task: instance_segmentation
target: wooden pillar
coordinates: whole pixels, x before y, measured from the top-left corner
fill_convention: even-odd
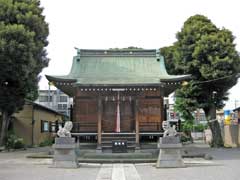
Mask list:
[[[79,108],[79,100],[80,99],[76,98],[80,96],[80,91],[78,87],[75,87],[74,90],[73,103],[72,116],[71,118],[72,122],[79,122],[79,119],[77,119],[77,114],[79,110],[76,108]]]
[[[101,140],[102,126],[102,102],[100,98],[98,98],[98,117],[97,128],[98,126],[97,137],[98,140],[97,145],[97,149],[100,150],[101,150]]]
[[[70,110],[69,116],[70,114],[70,119],[73,123],[73,105],[70,105],[69,112]]]
[[[139,137],[139,112],[138,114],[139,103],[137,99],[134,101],[134,109],[135,123],[135,131],[136,135],[135,133],[136,137],[136,149],[139,149],[140,148]]]
[[[160,96],[160,130],[162,130],[162,123],[165,119],[164,114],[164,97],[162,96]]]

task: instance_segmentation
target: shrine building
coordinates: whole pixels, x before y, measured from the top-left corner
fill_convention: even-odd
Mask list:
[[[73,59],[71,71],[68,75],[58,76],[46,75],[47,79],[51,82],[58,88],[70,96],[74,99],[72,118],[74,126],[73,130],[75,134],[94,134],[97,139],[97,149],[110,147],[112,139],[128,139],[128,147],[136,149],[140,147],[140,136],[146,134],[152,134],[161,132],[161,125],[163,120],[165,120],[164,113],[164,98],[174,91],[184,81],[190,79],[190,75],[169,75],[166,70],[164,62],[164,57],[161,55],[159,50],[149,49],[151,50],[141,49],[117,49],[99,50],[78,49],[77,54]]]

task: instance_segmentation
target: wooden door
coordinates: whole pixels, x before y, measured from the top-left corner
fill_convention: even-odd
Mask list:
[[[134,116],[133,105],[131,101],[121,101],[120,104],[120,120],[121,132],[131,132],[135,131],[135,123]]]
[[[135,130],[135,124],[133,111],[133,107],[132,102],[128,101],[120,101],[120,132],[131,132]],[[103,102],[103,111],[102,130],[105,132],[114,132],[115,130],[117,110],[117,102],[115,101],[107,101]]]
[[[160,129],[160,123],[161,125],[160,118],[161,113],[160,106],[160,100],[156,99],[142,99],[144,100],[140,100],[139,107],[139,125],[140,131],[159,131]]]
[[[103,114],[102,119],[103,117],[102,122],[102,131],[105,132],[114,132],[116,120],[116,113],[117,105],[116,101],[104,101],[103,104]]]
[[[76,131],[85,132],[97,132],[97,113],[98,115],[97,106],[97,102],[96,100],[86,99],[80,99],[75,105],[75,109],[76,113],[75,120],[74,129],[76,129]]]

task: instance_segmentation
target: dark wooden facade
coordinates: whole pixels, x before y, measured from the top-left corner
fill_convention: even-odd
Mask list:
[[[121,132],[136,132],[136,118],[138,118],[139,125],[139,130],[143,132],[148,132],[157,131],[161,130],[161,123],[164,119],[163,114],[163,98],[160,94],[160,90],[157,88],[151,88],[151,90],[146,90],[146,88],[135,88],[137,89],[141,89],[141,91],[112,91],[108,89],[102,92],[95,92],[92,90],[97,90],[97,88],[86,88],[86,92],[84,88],[76,88],[76,95],[74,99],[74,106],[73,121],[79,123],[79,132],[97,132],[98,120],[98,101],[100,101],[100,105],[102,110],[101,115],[101,132],[113,132],[116,125],[116,120],[117,104],[118,92],[120,95],[119,101],[120,105],[120,126]]]

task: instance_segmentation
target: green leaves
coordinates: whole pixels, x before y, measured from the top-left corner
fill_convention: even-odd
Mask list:
[[[217,28],[207,17],[200,15],[196,15],[189,18],[184,24],[180,32],[176,33],[177,41],[172,46],[161,48],[161,52],[165,58],[167,69],[170,74],[192,74],[193,79],[187,86],[183,86],[176,91],[176,95],[175,110],[180,113],[181,118],[185,119],[188,124],[192,125],[194,119],[192,113],[198,108],[202,108],[205,112],[208,119],[215,119],[216,111],[215,107],[220,108],[224,107],[224,103],[228,98],[228,90],[237,83],[237,74],[240,73],[240,58],[238,53],[236,50],[234,42],[234,37],[230,31],[224,28],[222,29]],[[214,130],[214,143],[217,136],[220,137],[220,134],[216,134]]]
[[[177,94],[178,98],[184,98],[188,95],[188,98],[195,99],[198,103],[190,103],[186,101],[184,106],[189,109],[189,107],[195,106],[199,108],[202,107],[207,107],[213,103],[219,108],[223,107],[223,102],[227,97],[227,91],[237,83],[237,77],[234,76],[240,72],[240,59],[238,53],[235,48],[234,37],[230,31],[224,28],[222,29],[217,28],[207,17],[200,15],[196,15],[189,18],[184,24],[180,32],[177,33],[177,42],[175,42],[173,46],[162,48],[161,53],[165,56],[167,61],[171,61],[170,65],[172,74],[192,74],[194,81],[191,83],[197,86],[198,95],[193,93],[196,91],[188,90],[185,88],[181,88]],[[217,92],[217,97],[213,101],[212,95],[214,91]],[[187,87],[191,89],[193,87]]]
[[[33,99],[37,97],[38,81],[39,80],[38,75],[44,67],[48,65],[48,61],[46,50],[44,49],[47,44],[48,28],[48,24],[46,23],[42,14],[42,8],[38,6],[40,4],[38,0],[0,0],[0,111],[6,111],[10,114],[23,105],[25,97]]]
[[[199,87],[194,84],[194,81],[190,81],[187,85],[183,86],[182,87],[182,88],[177,90],[175,96],[176,94],[176,100],[175,105],[174,107],[177,112],[180,112],[181,119],[182,118],[192,123],[194,118],[193,117],[192,112],[195,111],[198,105],[197,96],[198,98],[199,92]]]

